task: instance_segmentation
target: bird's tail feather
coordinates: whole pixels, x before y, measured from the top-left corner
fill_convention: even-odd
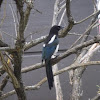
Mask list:
[[[45,61],[46,67],[46,71],[47,77],[49,88],[50,90],[53,86],[53,83],[54,81],[52,69],[51,63],[50,59],[48,62],[47,60]]]

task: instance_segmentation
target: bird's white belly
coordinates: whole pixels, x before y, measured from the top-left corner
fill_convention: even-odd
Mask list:
[[[51,57],[51,58],[55,58],[57,55],[58,50],[59,48],[59,44],[58,44],[54,53]]]

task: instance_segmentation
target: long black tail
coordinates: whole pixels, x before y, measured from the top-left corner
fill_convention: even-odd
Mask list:
[[[50,59],[49,61],[47,60],[45,60],[46,67],[46,71],[47,77],[49,87],[50,91],[53,86],[54,79],[53,76],[52,67]]]

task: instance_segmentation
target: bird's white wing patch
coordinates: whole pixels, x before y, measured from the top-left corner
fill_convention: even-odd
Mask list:
[[[51,39],[48,44],[52,43],[54,40],[56,36],[55,34]]]
[[[43,47],[45,47],[45,44],[43,44]]]
[[[58,44],[54,53],[51,58],[55,58],[57,55],[58,50],[59,48],[59,44]]]

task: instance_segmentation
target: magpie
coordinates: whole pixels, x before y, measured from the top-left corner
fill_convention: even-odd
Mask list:
[[[51,59],[56,57],[57,56],[56,52],[57,53],[59,46],[58,33],[61,28],[62,30],[62,27],[60,26],[54,25],[50,30],[49,34],[46,39],[43,45],[42,56],[42,62],[45,61],[46,71],[47,78],[50,91],[53,86],[54,78],[53,77],[52,66]]]

